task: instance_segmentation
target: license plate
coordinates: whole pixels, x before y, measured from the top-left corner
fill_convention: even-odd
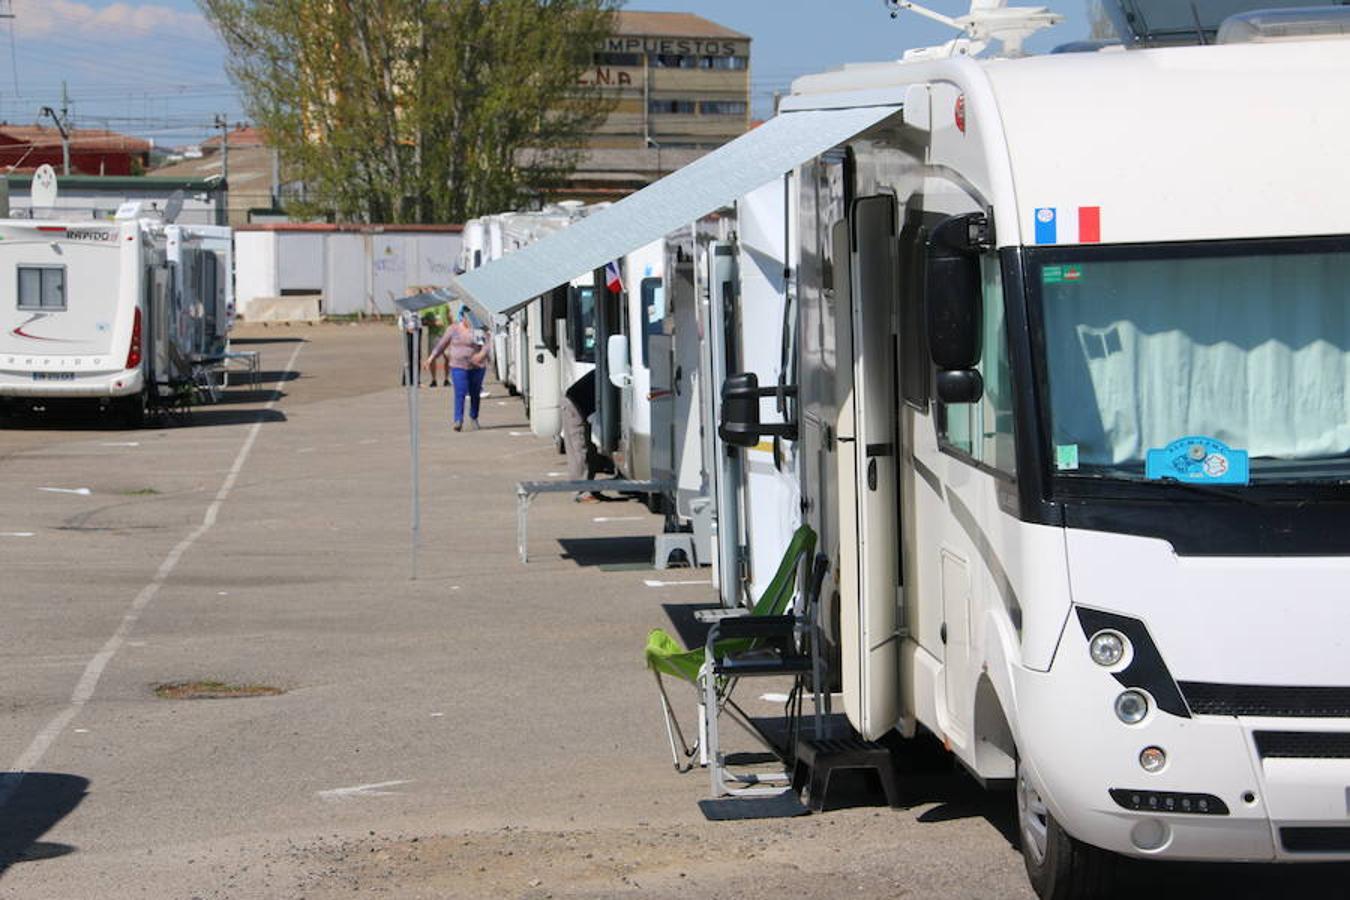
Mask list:
[[[35,372],[31,374],[34,381],[73,381],[75,377],[75,373],[71,372]]]

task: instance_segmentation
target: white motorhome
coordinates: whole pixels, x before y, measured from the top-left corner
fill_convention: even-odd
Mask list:
[[[229,228],[168,225],[154,218],[108,222],[0,221],[0,386],[0,396],[9,404],[45,406],[67,400],[97,400],[117,407],[132,420],[139,421],[147,410],[170,400],[185,386],[196,384],[202,367],[222,357],[231,320]]]
[[[845,714],[862,736],[932,732],[986,785],[1014,787],[1027,870],[1042,897],[1078,897],[1109,876],[1111,854],[1160,859],[1301,861],[1350,859],[1346,806],[1350,666],[1337,587],[1350,582],[1348,469],[1350,182],[1343,176],[1350,110],[1341,97],[1350,67],[1345,39],[1305,40],[1319,25],[1306,17],[1245,17],[1213,30],[1219,44],[975,61],[952,46],[911,62],[856,66],[799,81],[776,119],[557,239],[550,252],[590,266],[694,219],[784,172],[790,172],[793,327],[786,334],[798,398],[786,406],[797,439],[780,442],[801,483],[802,506],[831,562],[832,629]],[[760,445],[762,402],[735,405],[723,419]],[[482,280],[464,288],[491,296]]]
[[[1350,858],[1344,803],[1348,752],[1327,752],[1350,713],[1350,665],[1340,635],[1350,621],[1334,588],[1348,582],[1350,367],[1350,184],[1339,174],[1350,114],[1336,98],[1350,69],[1345,42],[1303,41],[862,66],[798,80],[784,116],[891,105],[891,113],[799,167],[798,462],[807,516],[834,565],[844,711],[863,736],[931,731],[983,782],[1015,785],[1026,868],[1042,897],[1064,897],[1109,872],[1107,852],[1154,858],[1294,861]]]

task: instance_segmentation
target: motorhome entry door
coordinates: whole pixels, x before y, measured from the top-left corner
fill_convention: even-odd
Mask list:
[[[894,197],[883,195],[856,199],[849,220],[853,380],[851,463],[856,535],[854,621],[844,628],[845,665],[851,649],[859,667],[856,725],[864,736],[872,740],[893,728],[899,718],[899,580],[896,491],[898,449],[896,420],[894,340],[897,287],[897,205]],[[850,510],[841,506],[841,515],[847,516]],[[841,464],[848,450],[841,448]]]

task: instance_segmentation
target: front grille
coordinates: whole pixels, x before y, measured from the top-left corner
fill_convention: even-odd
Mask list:
[[[1192,713],[1197,715],[1350,718],[1350,687],[1291,687],[1217,684],[1180,681],[1179,686]]]
[[[1280,829],[1281,842],[1285,850],[1292,853],[1341,853],[1350,852],[1350,827],[1285,827]]]
[[[1331,733],[1272,731],[1256,731],[1253,736],[1261,758],[1324,759],[1350,759],[1350,733]]]

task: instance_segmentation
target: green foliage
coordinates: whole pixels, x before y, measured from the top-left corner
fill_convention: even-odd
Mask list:
[[[244,95],[247,111],[287,162],[287,176],[305,182],[309,213],[332,213],[342,220],[397,223],[458,221],[507,208],[555,184],[574,168],[587,133],[604,118],[615,100],[599,91],[576,88],[595,48],[611,32],[617,0],[197,0],[231,52],[229,73]]]

